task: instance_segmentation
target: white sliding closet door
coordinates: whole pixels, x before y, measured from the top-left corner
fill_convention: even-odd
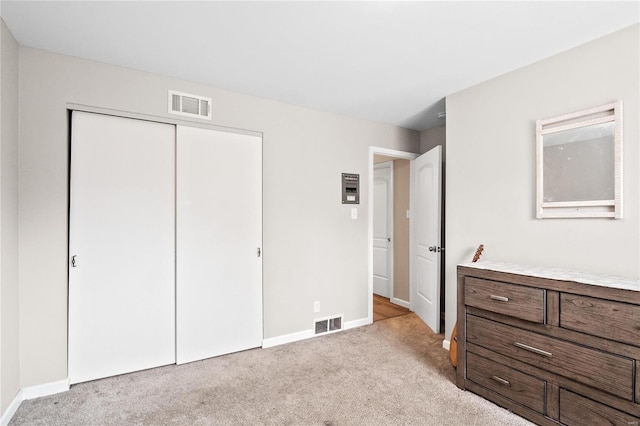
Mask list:
[[[175,126],[82,112],[73,112],[72,121],[70,204],[69,327],[69,376],[71,384],[173,363],[175,359],[175,204],[174,174]]]
[[[177,363],[183,363],[261,346],[262,342],[262,270],[260,253],[262,228],[262,199],[261,138],[257,137],[189,127],[177,126],[177,264],[176,302],[177,310]]]

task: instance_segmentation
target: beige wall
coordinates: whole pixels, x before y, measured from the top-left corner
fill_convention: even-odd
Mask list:
[[[447,247],[446,256],[447,299],[446,320],[448,337],[455,322],[456,302],[456,264],[470,260],[478,243],[486,244],[483,259],[573,269],[587,272],[616,274],[636,278],[640,277],[640,216],[639,205],[640,183],[639,117],[640,71],[640,24],[631,27],[449,96],[447,100],[447,202],[446,217]],[[536,178],[535,162],[535,121],[608,103],[618,99],[623,101],[624,135],[624,219],[535,219]]]
[[[394,162],[394,270],[394,298],[409,302],[410,298],[410,293],[409,280],[410,276],[409,263],[410,259],[409,254],[409,220],[406,216],[406,212],[410,206],[410,160],[396,159]]]
[[[368,302],[367,259],[368,149],[370,145],[414,152],[419,148],[419,133],[391,126],[307,109],[173,79],[27,48],[20,48],[20,266],[20,303],[21,383],[23,387],[61,380],[67,378],[67,181],[68,153],[67,102],[163,117],[167,117],[167,89],[212,97],[213,101],[213,125],[263,132],[263,165],[264,229],[263,239],[264,337],[271,338],[311,329],[314,317],[343,314],[346,322],[366,319]],[[361,174],[361,196],[357,221],[350,218],[351,206],[341,205],[340,176],[342,172]],[[321,313],[313,314],[313,301],[321,301]]]
[[[439,145],[443,147],[442,153],[443,159],[443,163],[446,159],[446,126],[442,126],[436,127],[424,130],[420,134],[420,153],[425,153],[434,147]]]
[[[0,20],[0,172],[0,384],[0,416],[5,411],[20,390],[19,372],[19,315],[18,308],[19,298],[18,275],[18,78],[18,45],[3,21]]]

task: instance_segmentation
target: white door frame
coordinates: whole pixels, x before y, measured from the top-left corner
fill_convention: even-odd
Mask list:
[[[373,190],[374,168],[374,155],[381,155],[400,159],[413,160],[419,156],[419,154],[385,148],[370,146],[369,149],[368,174],[368,263],[368,312],[367,323],[373,323],[373,233]]]

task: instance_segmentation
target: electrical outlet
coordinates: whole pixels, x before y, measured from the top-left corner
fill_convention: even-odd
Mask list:
[[[315,301],[314,304],[314,313],[316,313],[320,312],[320,303],[319,301]]]

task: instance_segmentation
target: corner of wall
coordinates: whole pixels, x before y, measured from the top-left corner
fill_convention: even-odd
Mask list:
[[[18,198],[17,194],[18,180],[18,112],[19,47],[15,39],[2,19],[0,19],[0,196],[0,411],[3,421],[16,406],[16,400],[20,399],[19,316],[18,254]]]
[[[420,153],[425,153],[436,146],[441,145],[443,148],[443,161],[444,161],[446,149],[446,124],[441,126],[435,127],[423,130],[420,134]]]
[[[17,411],[24,398],[21,390],[17,394],[9,404],[7,408],[0,415],[0,426],[7,426]]]

